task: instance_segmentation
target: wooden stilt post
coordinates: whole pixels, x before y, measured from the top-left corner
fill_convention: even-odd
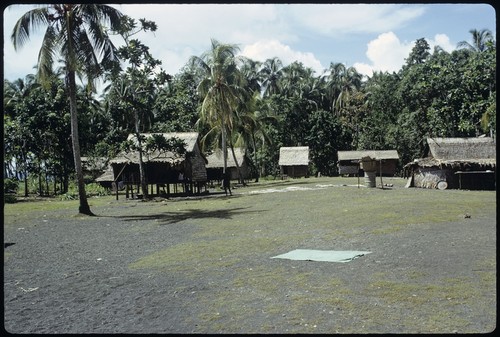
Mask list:
[[[382,159],[380,159],[380,170],[379,175],[380,173],[381,188],[384,189],[384,187],[382,179]]]
[[[360,170],[360,162],[358,162],[357,178],[358,186],[357,186],[359,190],[360,184],[359,174]]]

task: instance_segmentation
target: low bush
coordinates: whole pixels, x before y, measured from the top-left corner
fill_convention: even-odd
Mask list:
[[[5,179],[4,180],[4,203],[15,203],[17,200],[17,194],[19,186],[19,182],[15,179],[7,178]]]

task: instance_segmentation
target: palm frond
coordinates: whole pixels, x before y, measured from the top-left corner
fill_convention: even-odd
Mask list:
[[[31,10],[25,13],[16,23],[13,29],[11,36],[11,40],[13,44],[15,50],[22,48],[27,41],[29,41],[30,36],[33,30],[35,30],[45,25],[48,25],[48,8],[46,7]]]
[[[57,49],[58,36],[53,26],[48,26],[42,41],[42,45],[39,52],[38,59],[38,71],[37,75],[40,81],[43,82],[50,77],[53,72],[52,67]]]
[[[103,25],[110,25],[111,30],[115,31],[119,30],[121,24],[121,20],[123,16],[121,12],[112,7],[108,5],[96,4],[80,4],[77,10],[79,14],[84,20],[87,23],[93,22],[97,22]]]
[[[118,56],[116,53],[116,48],[113,44],[107,32],[104,28],[103,24],[109,24],[111,28],[118,29],[122,15],[121,13],[111,7],[104,5],[80,5],[79,10],[86,25],[88,30],[89,40],[92,41],[94,48],[101,58],[102,60],[113,61],[118,61]]]

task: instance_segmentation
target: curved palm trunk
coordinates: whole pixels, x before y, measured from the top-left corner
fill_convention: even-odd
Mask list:
[[[223,174],[225,174],[227,169],[227,154],[226,137],[225,128],[223,124],[221,128],[222,130],[222,142],[223,160]]]
[[[230,142],[230,146],[232,153],[234,161],[236,166],[239,179],[239,182],[244,185],[245,185],[240,168],[240,167],[237,160],[232,142]]]
[[[90,215],[94,215],[91,211],[88,203],[86,194],[81,161],[81,157],[79,141],[78,124],[78,120],[76,104],[76,90],[75,71],[68,71],[68,86],[70,102],[71,128],[71,134],[75,168],[80,203],[79,208],[79,213]]]

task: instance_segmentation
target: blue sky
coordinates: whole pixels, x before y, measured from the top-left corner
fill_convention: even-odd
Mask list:
[[[192,55],[199,56],[210,48],[210,41],[213,37],[221,42],[237,44],[240,49],[240,54],[261,61],[276,55],[286,65],[294,61],[299,61],[312,68],[319,76],[333,61],[356,67],[359,72],[371,77],[372,71],[398,71],[404,63],[416,40],[424,37],[432,48],[437,45],[450,52],[455,49],[459,41],[471,41],[470,29],[488,29],[496,35],[496,10],[488,4],[298,4],[182,4],[111,4],[119,11],[136,19],[145,18],[156,22],[159,30],[154,33],[142,33],[136,36],[149,47],[154,57],[162,61],[162,67],[169,73],[175,75]],[[33,36],[31,40],[21,51],[15,52],[10,41],[10,34],[17,19],[34,6],[22,5],[11,5],[4,10],[4,79],[15,80],[33,72],[41,42],[42,33]]]

